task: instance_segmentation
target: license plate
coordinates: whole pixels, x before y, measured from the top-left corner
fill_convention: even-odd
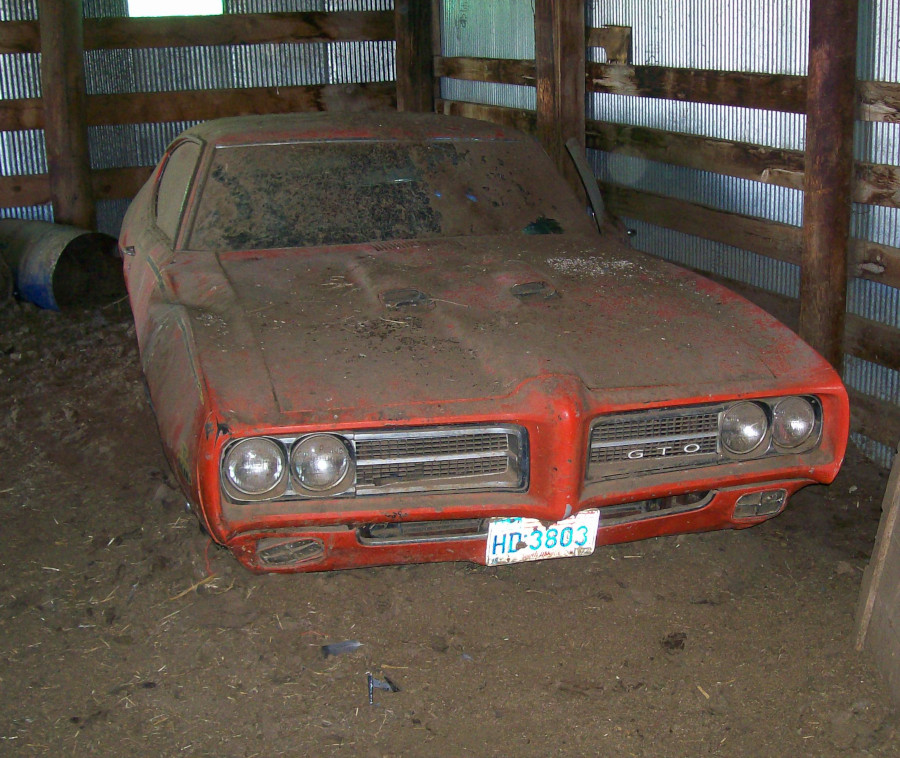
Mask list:
[[[547,524],[536,519],[524,518],[494,518],[489,523],[486,552],[486,565],[492,565],[540,560],[552,558],[590,555],[594,550],[599,520],[599,510],[586,510],[559,522]]]

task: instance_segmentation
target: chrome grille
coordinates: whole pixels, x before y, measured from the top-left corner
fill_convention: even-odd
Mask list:
[[[407,437],[383,439],[357,439],[356,450],[358,458],[371,459],[417,456],[467,455],[500,451],[506,451],[509,446],[507,433],[470,433],[466,432],[447,437],[435,437],[413,438]]]
[[[413,480],[429,480],[454,477],[469,477],[505,473],[508,467],[506,456],[461,460],[445,460],[391,463],[367,465],[358,472],[357,487],[375,487]]]
[[[387,432],[353,433],[352,438],[356,455],[356,495],[425,491],[453,491],[479,489],[492,490],[515,490],[525,488],[527,481],[525,431],[518,427],[504,425],[489,427],[446,427],[421,430],[413,429]]]
[[[636,473],[650,473],[712,464],[718,461],[718,439],[719,417],[724,405],[633,412],[600,418],[593,425],[591,431],[587,479],[591,481],[629,476]]]

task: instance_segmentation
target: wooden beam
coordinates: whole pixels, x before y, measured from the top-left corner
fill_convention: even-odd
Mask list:
[[[608,64],[632,64],[632,28],[624,26],[604,26],[597,28],[590,28],[586,30],[586,47],[599,47],[604,49]]]
[[[804,187],[804,152],[787,150],[701,136],[606,122],[587,121],[586,144],[591,148],[770,184],[800,190]],[[900,166],[856,162],[855,167],[855,181],[853,187],[853,202],[900,208]]]
[[[582,183],[565,146],[567,141],[574,138],[584,148],[585,104],[585,23],[584,0],[561,2],[557,0],[535,0],[535,32],[537,123],[538,138],[570,184],[581,195],[585,194]]]
[[[436,77],[445,77],[465,80],[531,86],[536,85],[536,72],[534,60],[454,57],[437,57],[434,61],[434,72]]]
[[[394,40],[394,19],[391,11],[371,12],[293,12],[262,14],[233,14],[199,17],[129,18],[100,18],[85,20],[85,49],[182,47],[239,44],[308,42],[359,40]]]
[[[636,96],[803,113],[806,107],[806,78],[801,76],[745,73],[648,66],[627,66],[612,64],[587,63],[587,87],[589,91]]]
[[[41,21],[41,75],[44,109],[44,128],[54,221],[92,230],[95,225],[95,211],[91,185],[85,102],[86,96],[83,62],[83,0],[39,0],[39,13]]]
[[[810,54],[809,58],[803,247],[800,289],[800,335],[839,370],[842,362],[842,344],[846,306],[847,267],[851,214],[851,187],[853,176],[853,133],[855,117],[856,55],[858,0],[830,0],[812,4],[810,10]]]
[[[704,238],[798,265],[800,258],[800,228],[793,226],[719,210],[682,200],[607,184],[601,184],[607,206],[615,215],[633,218],[688,234]]]
[[[132,199],[152,174],[154,167],[130,167],[100,170],[92,173],[92,182],[96,198],[105,200]]]
[[[0,177],[0,207],[25,207],[47,203],[51,201],[50,184],[47,174],[39,174],[35,175],[28,175],[6,176]]]
[[[615,215],[625,216],[753,252],[797,265],[801,263],[802,233],[799,227],[715,209],[699,204],[610,184],[601,184],[608,207]],[[850,275],[875,281],[900,289],[900,249],[864,240],[853,239],[851,243]]]
[[[590,91],[621,95],[650,97],[801,113],[806,111],[806,77],[798,76],[757,74],[676,68],[587,63],[586,88]],[[530,60],[467,58],[439,58],[435,59],[436,75],[467,80],[534,85],[534,62]],[[900,83],[859,81],[859,109],[862,120],[900,123]]]
[[[28,99],[8,100],[0,100],[0,131],[13,131],[42,128],[44,124],[44,110],[43,101],[37,97]]]
[[[798,189],[802,189],[804,161],[802,152],[785,150],[689,134],[677,133],[643,127],[595,121],[587,121],[586,145],[595,149],[638,157],[650,160]]]
[[[896,450],[897,441],[900,437],[900,406],[861,393],[852,389],[848,389],[851,405],[851,431],[858,433]]]
[[[900,330],[885,324],[873,321],[848,313],[846,317],[843,349],[845,353],[894,370],[900,371]]]
[[[382,83],[266,88],[98,95],[88,97],[88,120],[91,125],[142,123],[208,119],[229,116],[274,113],[340,110],[380,110],[393,109],[396,103],[394,82]]]
[[[34,21],[9,21],[0,23],[0,53],[4,54],[27,53],[35,53],[40,51],[40,34],[38,22]]]
[[[536,133],[537,123],[537,117],[534,111],[450,100],[438,100],[436,104],[436,112],[443,114],[478,119],[518,129],[532,135]]]
[[[404,111],[432,113],[434,109],[433,41],[432,4],[430,0],[395,0],[396,72],[397,100],[397,110]]]

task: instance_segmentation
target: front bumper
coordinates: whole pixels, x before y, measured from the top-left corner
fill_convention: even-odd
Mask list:
[[[246,568],[256,572],[309,572],[400,564],[451,561],[467,561],[482,565],[486,564],[486,536],[476,525],[483,519],[433,520],[439,528],[414,530],[399,539],[373,540],[369,524],[338,524],[321,527],[275,529],[243,532],[226,544]],[[606,506],[606,518],[602,506],[597,536],[597,547],[667,535],[731,528],[744,528],[761,522],[781,511],[790,495],[812,481],[791,480],[733,487],[698,494],[693,505],[688,497],[680,500],[686,506],[636,515],[623,520],[621,506]],[[744,505],[735,513],[738,501],[754,503],[756,494],[762,494],[762,500],[777,504],[764,509],[764,515],[756,515]],[[257,550],[280,545],[288,546],[297,545],[294,561],[287,551]],[[276,556],[273,563],[266,559],[265,554]]]

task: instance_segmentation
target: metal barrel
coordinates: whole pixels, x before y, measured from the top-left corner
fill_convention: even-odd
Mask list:
[[[105,304],[123,296],[125,291],[121,263],[116,254],[116,240],[111,236],[70,226],[38,221],[3,219],[0,223],[0,254],[13,274],[15,289],[19,297],[46,309],[59,310]]]
[[[13,297],[13,279],[11,271],[3,259],[0,257],[0,307]]]

